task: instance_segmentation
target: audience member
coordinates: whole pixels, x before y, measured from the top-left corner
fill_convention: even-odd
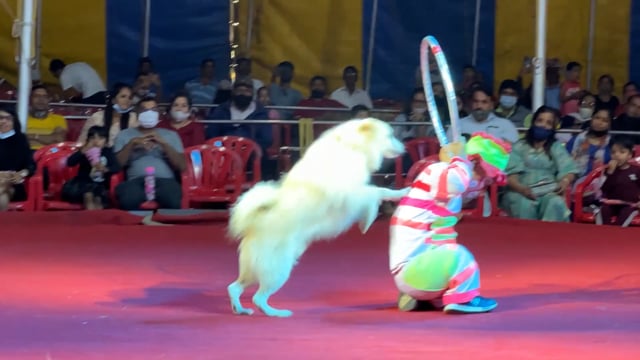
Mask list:
[[[274,105],[270,98],[269,91],[268,87],[263,87],[258,90],[257,95],[257,102],[261,105],[265,107]],[[267,109],[269,120],[283,120],[284,118],[277,109]]]
[[[67,123],[64,117],[50,112],[50,98],[49,93],[46,87],[42,85],[36,85],[31,89],[29,115],[27,122],[26,134],[30,143],[31,149],[36,150],[44,146],[61,142],[65,140],[67,131]]]
[[[517,130],[513,123],[506,119],[496,116],[493,111],[495,107],[493,101],[491,92],[483,87],[473,89],[471,96],[471,104],[472,114],[459,120],[459,131],[463,134],[471,135],[477,132],[485,132],[503,140],[513,143],[517,141],[519,137]],[[451,128],[449,128],[447,135],[448,138],[452,139]]]
[[[575,184],[582,182],[587,175],[594,169],[602,165],[609,163],[611,156],[609,145],[611,138],[609,134],[612,119],[611,110],[607,108],[602,108],[595,112],[590,122],[587,130],[573,137],[565,146],[571,155],[576,165],[578,179]],[[593,194],[584,193],[585,196]]]
[[[601,109],[606,109],[610,110],[611,114],[615,114],[620,104],[618,98],[613,94],[615,87],[615,83],[613,77],[610,75],[606,74],[601,76],[598,80],[597,88],[598,90],[596,98],[596,108]]]
[[[95,126],[101,126],[108,130],[107,137],[107,146],[112,147],[117,134],[122,130],[132,127],[138,127],[137,117],[132,105],[133,92],[131,87],[128,84],[120,83],[115,84],[108,97],[105,109],[94,113],[85,123],[77,140],[77,142],[82,144],[87,142],[88,130]]]
[[[499,93],[500,97],[498,106],[495,111],[497,116],[510,120],[516,128],[523,128],[527,117],[531,116],[531,110],[519,104],[519,101],[521,89],[517,81],[508,79],[503,81],[500,86]]]
[[[162,83],[159,74],[154,71],[152,60],[148,57],[144,57],[139,60],[138,71],[134,85],[134,95],[140,99],[147,97],[153,97],[160,101],[163,99],[163,92]]]
[[[35,166],[29,144],[27,138],[21,131],[21,125],[15,112],[7,108],[0,108],[0,212],[7,209],[10,201],[24,201],[27,197],[26,190],[24,184],[25,179],[35,171]]]
[[[285,106],[289,107],[296,106],[303,98],[301,92],[291,87],[294,76],[294,65],[290,62],[286,61],[279,64],[273,72],[269,89],[269,96],[273,104],[277,106]],[[288,120],[293,119],[293,110],[279,110],[280,113],[284,120]]]
[[[173,97],[170,102],[170,110],[167,118],[161,121],[158,127],[175,131],[179,136],[184,147],[187,148],[205,143],[205,130],[203,124],[195,121],[192,100],[186,92],[184,93],[179,93]]]
[[[615,119],[613,123],[612,129],[616,131],[625,131],[640,132],[640,94],[630,96],[626,104],[624,113]],[[636,135],[632,137],[636,144],[640,144],[640,136]]]
[[[596,223],[600,225],[616,225],[624,227],[628,226],[637,214],[640,204],[640,166],[630,164],[633,154],[633,148],[634,144],[633,140],[624,136],[614,138],[611,148],[612,158],[608,165],[604,175],[605,179],[601,188],[602,195],[601,202],[601,206],[596,216]]]
[[[344,105],[337,101],[327,97],[327,92],[328,86],[326,77],[316,75],[311,79],[309,84],[310,92],[309,98],[301,100],[297,105],[299,107],[330,108],[345,108]],[[305,118],[312,118],[318,120],[331,120],[344,119],[345,117],[343,112],[339,112],[323,110],[297,109],[292,116],[296,119]]]
[[[110,179],[111,175],[119,171],[120,167],[113,153],[111,148],[107,146],[107,140],[109,133],[105,127],[99,126],[92,126],[88,131],[84,145],[67,159],[67,167],[78,167],[78,172],[76,176],[64,184],[62,190],[62,198],[70,203],[83,204],[86,210],[96,210],[103,209],[108,203],[108,196]]]
[[[394,133],[397,138],[402,141],[406,141],[415,138],[430,136],[432,132],[432,127],[427,125],[411,125],[411,122],[428,122],[428,109],[423,88],[415,88],[409,101],[405,106],[403,113],[399,114],[394,120],[394,122],[403,122],[408,124],[406,125],[394,125]]]
[[[560,120],[560,115],[558,111],[549,107],[542,106],[534,113],[532,126],[528,129],[525,138],[514,144],[506,171],[508,175],[508,187],[502,199],[502,206],[510,216],[517,218],[524,219],[567,222],[571,213],[566,203],[566,193],[570,188],[578,171],[574,162],[564,146],[555,139],[555,130]]]
[[[630,98],[634,95],[640,94],[639,89],[640,91],[640,87],[635,82],[631,81],[626,83],[623,87],[623,91],[622,100],[615,112],[615,118],[621,115],[626,111],[626,106]]]
[[[49,65],[49,70],[53,76],[59,79],[63,92],[63,99],[72,102],[79,102],[89,104],[104,104],[106,100],[106,88],[103,81],[98,74],[95,69],[85,62],[78,62],[67,65],[60,59],[52,59]]]
[[[576,62],[569,62],[566,67],[565,81],[561,85],[560,99],[561,103],[561,114],[564,116],[578,111],[578,101],[581,95],[582,89],[583,91],[580,81],[582,66]]]
[[[371,117],[370,109],[363,105],[355,105],[351,110],[351,114],[353,119],[365,119]]]
[[[143,98],[138,105],[138,117],[139,127],[124,129],[116,137],[113,149],[119,164],[126,170],[126,181],[116,186],[116,195],[121,209],[128,210],[138,209],[147,200],[144,185],[144,180],[147,168],[153,168],[155,179],[155,200],[161,208],[180,209],[182,194],[181,187],[176,178],[186,167],[186,163],[183,146],[177,133],[170,130],[158,128],[159,118],[158,104],[154,97]]]
[[[562,117],[560,127],[562,129],[583,130],[588,129],[596,106],[596,97],[589,92],[582,91],[578,101],[578,112],[568,114]],[[560,141],[566,143],[573,137],[574,133],[557,133],[556,138]]]
[[[264,86],[264,83],[260,80],[252,77],[252,60],[245,57],[240,58],[236,59],[235,75],[235,82],[241,79],[246,82],[247,81],[251,82],[254,93],[253,92],[254,97],[257,97],[257,91]]]
[[[339,88],[331,94],[330,98],[340,103],[346,107],[351,109],[357,105],[361,105],[365,106],[369,109],[373,108],[373,103],[367,91],[356,87],[358,79],[358,69],[354,66],[347,66],[343,71],[343,76],[342,76],[345,86]]]
[[[215,78],[215,61],[212,59],[204,59],[200,66],[200,74],[198,78],[186,82],[185,89],[194,103],[197,104],[212,104],[214,101],[218,87]]]

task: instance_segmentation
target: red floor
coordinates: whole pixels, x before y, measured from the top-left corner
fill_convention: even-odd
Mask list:
[[[640,359],[640,230],[516,221],[465,219],[459,228],[461,241],[475,253],[483,272],[484,295],[498,298],[501,306],[492,314],[450,317],[439,312],[401,313],[394,309],[396,292],[387,269],[387,224],[377,223],[365,237],[354,233],[333,242],[314,245],[301,260],[290,281],[273,299],[273,305],[293,309],[293,319],[272,319],[259,315],[240,317],[231,315],[224,290],[236,273],[236,250],[224,240],[223,225],[155,227],[134,226],[138,219],[111,211],[99,216],[94,213],[2,214],[0,221],[0,359],[133,359],[426,359]],[[104,225],[116,220],[122,225]]]

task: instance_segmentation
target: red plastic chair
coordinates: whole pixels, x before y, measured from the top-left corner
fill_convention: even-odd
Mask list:
[[[596,213],[585,209],[583,204],[583,200],[585,192],[592,184],[596,180],[601,177],[607,166],[602,166],[592,171],[581,183],[577,185],[574,194],[574,198],[573,221],[577,223],[595,223]],[[631,225],[637,226],[640,225],[640,216],[637,216],[632,220]],[[632,166],[640,166],[637,162],[631,162]]]
[[[40,192],[42,188],[42,178],[35,175],[26,179],[24,184],[27,195],[27,199],[24,201],[10,202],[8,209],[10,211],[23,211],[28,212],[37,210],[37,204]]]
[[[226,203],[230,204],[234,203],[243,191],[244,169],[245,163],[239,154],[225,147],[215,147],[208,145],[201,145],[188,148],[185,151],[187,162],[186,192],[188,199],[189,205],[207,203]]]
[[[76,142],[78,139],[81,133],[86,121],[78,119],[66,119],[67,126],[66,141],[69,142]]]
[[[405,149],[411,159],[413,165],[414,164],[425,158],[438,155],[440,150],[440,145],[438,139],[434,137],[421,137],[405,142]],[[398,157],[395,161],[395,183],[397,188],[402,187],[405,182],[403,175],[403,157]]]
[[[39,194],[39,198],[36,204],[38,210],[80,210],[84,209],[83,204],[72,204],[62,200],[61,195],[63,185],[77,175],[78,170],[78,166],[72,167],[68,167],[66,163],[68,158],[74,152],[69,150],[60,150],[60,151],[44,155],[40,160],[36,172],[36,176],[43,178],[44,170],[46,167],[49,184],[47,190],[42,189]]]
[[[247,189],[258,183],[261,179],[261,160],[263,155],[262,150],[258,144],[247,138],[231,136],[225,136],[223,137],[217,137],[207,140],[206,144],[215,147],[224,147],[238,153],[243,161],[243,168],[246,172],[243,181],[243,189]],[[249,167],[249,161],[253,155],[253,164]],[[250,174],[251,180],[247,180],[247,174]]]
[[[640,157],[640,145],[634,145],[633,150],[633,156],[636,157]]]
[[[61,151],[65,151],[74,152],[78,150],[81,146],[81,145],[75,142],[68,141],[44,146],[43,147],[35,151],[34,156],[34,160],[36,163],[46,155],[53,154]]]

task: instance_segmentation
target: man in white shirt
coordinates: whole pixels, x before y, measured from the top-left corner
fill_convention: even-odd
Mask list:
[[[356,87],[358,76],[358,71],[355,66],[347,66],[343,72],[343,79],[345,86],[336,90],[331,94],[330,98],[339,102],[345,106],[351,109],[358,105],[366,106],[369,110],[373,108],[373,103],[368,93],[364,90]]]
[[[470,136],[476,132],[484,132],[511,143],[516,142],[519,138],[517,130],[513,123],[507,119],[499,117],[493,113],[494,106],[494,102],[492,98],[492,94],[486,89],[481,87],[473,90],[471,96],[471,107],[472,111],[470,115],[460,119],[458,124],[461,134]],[[451,127],[447,132],[447,138],[452,139]]]
[[[78,62],[67,65],[60,59],[54,59],[50,61],[49,70],[55,77],[59,79],[63,92],[63,98],[67,101],[73,101],[77,98],[79,102],[90,104],[106,104],[106,88],[103,81],[95,70],[88,64],[84,62]]]
[[[257,93],[260,88],[264,87],[264,83],[258,79],[252,78],[251,74],[252,72],[252,60],[248,58],[243,57],[236,60],[236,65],[235,72],[236,74],[235,81],[238,81],[238,79],[242,79],[244,81],[249,78],[251,79],[254,93],[253,94],[254,98],[257,98]]]

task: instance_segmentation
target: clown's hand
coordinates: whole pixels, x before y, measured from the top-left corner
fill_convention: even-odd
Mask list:
[[[459,141],[457,142],[453,142],[446,145],[442,146],[439,153],[439,157],[440,161],[445,162],[450,162],[451,159],[455,157],[466,157],[465,146],[465,141]]]

